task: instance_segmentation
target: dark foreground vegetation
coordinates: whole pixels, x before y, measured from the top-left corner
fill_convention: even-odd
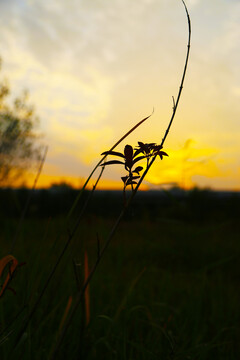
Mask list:
[[[0,282],[0,360],[76,359],[119,360],[182,360],[190,359],[197,360],[235,360],[240,358],[240,325],[239,257],[240,253],[239,236],[240,229],[239,218],[240,210],[238,194],[227,194],[196,190],[189,192],[176,191],[143,193],[137,191],[156,159],[162,161],[167,154],[163,148],[175,116],[181,95],[188,63],[191,39],[191,21],[185,2],[181,0],[187,16],[188,32],[187,50],[180,85],[176,97],[172,96],[173,106],[168,125],[160,143],[138,141],[138,145],[126,144],[122,153],[115,148],[154,113],[144,118],[117,140],[113,146],[105,151],[83,186],[84,191],[95,171],[101,168],[95,187],[106,166],[121,165],[125,172],[121,178],[124,192],[131,188],[131,194],[123,200],[122,193],[95,192],[92,201],[88,205],[88,191],[76,199],[76,192],[65,186],[56,186],[49,191],[5,190],[0,191]],[[10,171],[19,165],[8,161],[18,156],[9,156],[9,148],[15,150],[15,143],[24,144],[20,135],[13,143],[11,135],[3,148],[3,186],[8,183]],[[7,113],[2,116],[11,121],[6,128],[11,130],[18,121],[13,122]],[[45,150],[36,179],[40,175],[46,154]]]
[[[90,284],[89,295],[78,309],[61,347],[57,359],[155,359],[234,360],[240,358],[240,292],[239,288],[240,272],[239,264],[240,252],[240,194],[194,190],[187,192],[176,189],[168,192],[139,192],[119,228]],[[95,260],[100,247],[122,205],[122,192],[96,192],[75,237],[35,311],[16,348],[16,338],[26,317],[38,297],[55,262],[67,238],[68,225],[66,215],[76,195],[75,189],[55,187],[51,191],[43,190],[34,191],[25,217],[19,228],[19,220],[28,195],[28,190],[0,190],[0,224],[1,258],[9,253],[13,239],[16,240],[12,255],[24,266],[19,267],[0,301],[0,359],[49,359],[59,333],[64,324],[65,317],[75,300],[76,294],[83,281],[87,254],[89,269]]]
[[[166,191],[145,191],[139,192],[130,209],[127,218],[150,218],[156,221],[159,217],[178,220],[201,221],[223,221],[229,219],[239,219],[240,215],[240,192],[217,191],[194,189],[187,191],[177,188]],[[29,197],[30,197],[30,202],[27,208],[26,216],[29,218],[46,218],[58,216],[65,216],[70,209],[79,191],[65,184],[53,185],[50,189],[43,189],[31,191],[25,188],[19,189],[0,189],[0,214],[2,217],[19,218]],[[112,218],[116,217],[123,206],[123,195],[122,191],[95,191],[94,195],[88,207],[87,213],[97,216]],[[82,196],[76,212],[81,210],[81,204],[89,197],[89,191],[86,191]]]

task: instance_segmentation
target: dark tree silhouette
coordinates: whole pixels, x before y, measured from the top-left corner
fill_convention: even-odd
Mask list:
[[[35,114],[33,106],[27,103],[28,97],[28,91],[23,91],[21,95],[11,101],[11,93],[8,81],[4,79],[0,79],[0,187],[9,186],[13,183],[13,181],[20,177],[28,167],[32,164],[33,160],[39,159],[40,153],[40,147],[36,141],[39,137],[36,130],[39,122],[37,117]],[[0,71],[2,62],[0,57]]]

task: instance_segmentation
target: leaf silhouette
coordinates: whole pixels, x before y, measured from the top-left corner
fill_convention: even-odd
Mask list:
[[[162,145],[155,145],[154,147],[154,151],[158,151],[162,149]]]
[[[158,154],[162,161],[164,155],[165,156],[169,156],[166,152],[162,151],[160,151],[156,152],[156,154],[157,156]]]
[[[126,165],[125,166],[126,171],[127,169],[128,175],[121,177],[124,184],[124,192],[127,185],[134,185],[138,183],[134,180],[140,179],[140,173],[143,169],[143,166],[138,166],[132,171],[133,165],[142,160],[147,159],[147,166],[149,163],[149,158],[159,155],[162,161],[163,157],[169,155],[163,151],[159,151],[162,149],[162,145],[158,145],[155,143],[144,143],[139,141],[137,148],[133,149],[133,147],[127,144],[124,149],[124,153],[119,152],[111,150],[103,152],[102,155],[108,155],[117,156],[123,158],[125,162],[117,160],[112,160],[108,161],[100,165],[102,166],[116,164]],[[138,176],[133,176],[135,174]]]
[[[118,156],[124,158],[126,157],[122,154],[122,153],[114,151],[106,151],[101,154],[102,155],[111,155]]]
[[[121,177],[121,178],[124,183],[125,184],[129,177],[127,176],[123,176],[125,177]]]
[[[132,159],[133,161],[133,149],[131,145],[126,145],[124,149],[125,159],[125,166],[129,168],[130,169],[132,168],[133,164]]]
[[[141,147],[140,149],[135,149],[135,151],[133,157],[134,158],[141,153],[142,153]]]
[[[133,157],[133,149],[131,145],[126,145],[124,149],[124,152],[126,161],[131,161]]]
[[[100,165],[102,166],[114,164],[123,164],[124,166],[124,162],[122,162],[118,160],[112,160],[108,161]]]
[[[132,181],[130,178],[126,183],[126,185],[133,185],[138,183],[136,181]]]
[[[146,158],[144,157],[146,156],[141,156],[139,157],[138,157],[133,160],[133,164],[134,164],[139,161]]]
[[[141,166],[139,166],[135,168],[133,172],[140,174],[138,173],[143,170],[143,167]]]
[[[2,296],[12,278],[12,276],[18,264],[18,262],[15,257],[11,255],[8,255],[6,256],[0,260],[0,277],[2,277],[2,275],[6,266],[9,265],[9,270],[6,277],[1,289],[0,293],[0,297]]]
[[[153,150],[156,145],[156,143],[148,143],[138,142],[139,150],[137,147],[135,154],[136,157],[136,154],[141,153],[146,154],[144,155],[149,155],[152,150]]]

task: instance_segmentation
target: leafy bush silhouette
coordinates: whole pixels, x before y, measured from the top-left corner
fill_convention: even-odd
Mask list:
[[[11,91],[7,81],[2,79],[0,82],[0,186],[9,186],[22,175],[25,169],[30,166],[32,160],[40,158],[41,147],[36,145],[36,141],[38,137],[36,130],[38,125],[39,120],[34,111],[34,106],[27,104],[28,96],[28,92],[24,91],[20,96],[14,99],[12,104],[10,106],[7,100],[11,95]],[[0,57],[0,71],[2,61]]]

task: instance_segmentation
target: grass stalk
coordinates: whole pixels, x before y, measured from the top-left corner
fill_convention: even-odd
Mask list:
[[[125,206],[122,210],[107,238],[104,245],[99,254],[91,271],[82,288],[78,293],[75,303],[71,310],[57,341],[54,350],[50,356],[50,360],[56,359],[59,350],[68,329],[72,321],[77,309],[79,305],[82,301],[86,290],[93,276],[97,269],[99,264],[103,257],[121,221],[127,210],[131,204],[141,184],[155,160],[156,158],[156,154],[151,160],[145,170],[132,193]],[[183,72],[180,85],[176,102],[176,104],[174,100],[173,112],[164,136],[162,140],[161,145],[163,145],[167,137],[175,117],[181,95],[185,78],[189,58],[191,37],[191,23],[189,14],[185,2],[182,0],[186,12],[188,23],[188,39],[187,50]],[[113,150],[120,142],[119,140],[111,150]],[[98,163],[98,167],[100,165],[105,157]],[[134,130],[132,128],[131,131],[126,134],[128,134]],[[120,139],[122,141],[126,136]],[[142,122],[146,120],[145,118]]]
[[[72,231],[68,230],[68,238],[61,252],[50,273],[45,283],[43,288],[34,305],[18,334],[16,338],[14,350],[21,339],[30,321],[38,307],[42,298],[46,291],[46,290],[50,283],[55,273],[69,246],[72,241],[77,230],[82,217],[84,214],[88,204],[90,202],[92,195],[95,190],[104,170],[104,167],[102,167],[101,171],[95,184],[87,200],[84,205],[77,221]]]
[[[84,215],[88,205],[104,171],[105,167],[103,166],[96,182],[93,187],[92,191],[85,202],[80,214],[72,231],[68,230],[68,239],[63,248],[47,279],[45,284],[40,294],[28,316],[23,326],[17,335],[15,344],[14,349],[15,349],[27,327],[31,319],[38,307],[40,302],[56,271],[74,236],[78,228],[83,215]],[[81,195],[86,187],[89,181],[94,173],[107,156],[105,154],[95,167],[89,176],[80,192],[68,214],[67,218],[69,218],[77,204],[79,200]],[[114,144],[110,150],[112,150],[119,144],[136,129],[152,115],[152,114],[143,119],[139,122],[125,134]]]
[[[67,216],[67,218],[70,218],[79,200],[90,180],[93,175],[97,169],[103,162],[106,159],[107,155],[104,155],[97,164],[92,171],[87,179],[78,195],[75,200]],[[152,113],[153,114],[151,114],[143,119],[139,122],[132,128],[126,133],[113,145],[109,151],[111,151],[113,150],[126,138],[142,124],[153,115],[154,109]]]
[[[13,252],[16,242],[18,236],[21,228],[29,206],[33,193],[34,189],[35,189],[39,178],[42,171],[43,166],[47,155],[48,147],[46,146],[42,157],[40,161],[39,167],[36,175],[34,181],[33,185],[30,191],[28,196],[20,218],[15,233],[10,249],[10,254]]]

